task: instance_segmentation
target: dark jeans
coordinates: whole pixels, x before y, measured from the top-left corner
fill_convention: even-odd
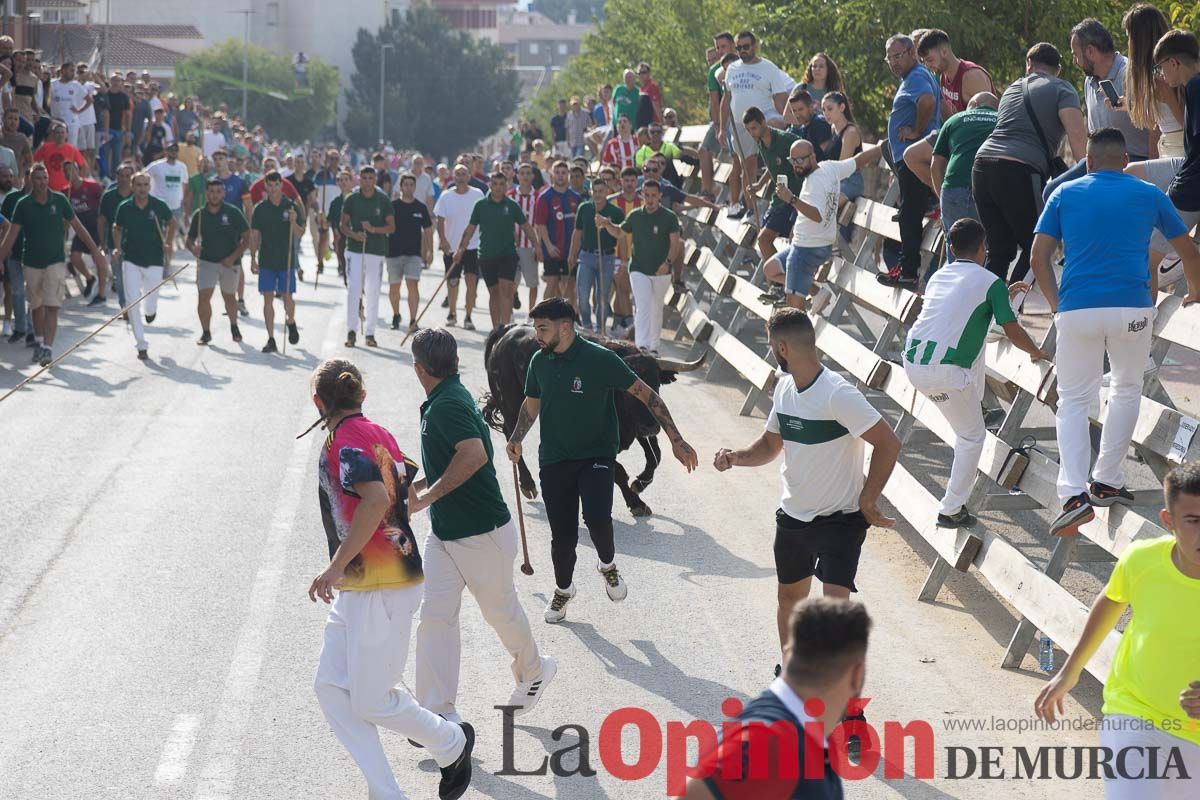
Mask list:
[[[110,179],[115,179],[116,175],[116,170],[120,163],[123,145],[123,130],[113,129],[108,129],[109,139],[103,144],[103,150],[105,154],[107,174],[105,175]]]
[[[1002,279],[1014,281],[1023,281],[1029,270],[1029,256],[1036,224],[1042,208],[1043,178],[1039,172],[1027,164],[1009,160],[976,158],[972,173],[972,191],[980,221],[985,228],[987,248],[986,268]],[[1009,267],[1015,257],[1017,260],[1009,278]]]
[[[598,557],[602,563],[611,563],[616,557],[611,513],[613,500],[615,460],[610,458],[593,458],[589,459],[564,461],[542,466],[539,475],[547,518],[551,531],[552,559],[557,587],[564,590],[571,586],[576,557],[580,506],[582,501],[583,516]]]
[[[917,278],[921,265],[921,248],[923,236],[923,221],[932,199],[932,191],[902,162],[897,162],[894,171],[900,189],[899,212],[899,223],[902,250],[901,271],[904,277]]]

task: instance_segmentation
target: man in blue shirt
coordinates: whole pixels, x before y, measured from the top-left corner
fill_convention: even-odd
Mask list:
[[[895,95],[888,123],[888,139],[892,164],[900,192],[899,217],[902,251],[901,263],[887,274],[877,277],[884,285],[915,289],[918,284],[918,273],[921,262],[922,221],[932,199],[929,187],[903,163],[903,154],[908,145],[923,138],[940,125],[940,85],[931,72],[919,63],[913,40],[907,35],[894,35],[887,40],[886,58],[890,71],[902,80]]]
[[[1057,487],[1063,510],[1050,528],[1053,535],[1076,535],[1080,526],[1094,519],[1093,506],[1133,505],[1121,467],[1130,443],[1139,412],[1144,371],[1151,345],[1158,272],[1147,258],[1152,232],[1158,228],[1180,255],[1189,289],[1185,304],[1200,300],[1200,256],[1169,198],[1157,187],[1121,172],[1129,162],[1124,136],[1117,128],[1103,128],[1090,134],[1087,152],[1088,175],[1060,186],[1050,197],[1036,226],[1030,261],[1037,282],[1055,315],[1057,334],[1056,363],[1059,401],[1055,417],[1060,466]],[[1091,451],[1088,416],[1091,404],[1098,403],[1105,352],[1111,365],[1110,396],[1097,459],[1088,484],[1088,468]],[[1065,258],[1061,287],[1056,281],[1050,260],[1061,241]]]

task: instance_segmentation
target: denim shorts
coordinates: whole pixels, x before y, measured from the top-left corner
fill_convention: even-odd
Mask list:
[[[832,246],[812,247],[802,247],[791,245],[782,251],[777,256],[786,269],[785,288],[789,294],[807,295],[814,282],[817,269],[832,258]]]

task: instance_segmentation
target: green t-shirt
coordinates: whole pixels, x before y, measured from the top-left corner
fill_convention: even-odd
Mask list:
[[[616,119],[623,116],[628,118],[631,124],[635,124],[640,95],[640,91],[636,86],[631,89],[622,84],[614,90],[613,97],[615,112],[613,123],[614,131],[616,127]]]
[[[480,242],[478,250],[478,259],[493,259],[516,254],[515,225],[527,224],[527,219],[517,202],[506,196],[499,202],[494,201],[489,194],[474,204],[469,223],[478,227]]]
[[[717,72],[722,68],[719,60],[711,66],[708,71],[707,82],[707,91],[718,91],[718,98],[722,98],[724,89],[717,77]]]
[[[63,193],[49,191],[47,202],[40,203],[30,194],[20,199],[15,206],[11,220],[15,224],[20,225],[23,236],[23,248],[20,260],[24,268],[43,269],[53,264],[66,262],[64,223],[75,217],[70,201]]]
[[[756,143],[756,148],[760,158],[776,182],[779,175],[787,176],[789,190],[795,195],[799,196],[804,180],[796,174],[789,159],[791,146],[801,138],[793,134],[771,127],[771,144],[765,147],[761,140]],[[785,204],[772,189],[770,207]]]
[[[393,210],[389,199],[377,189],[368,198],[360,192],[355,192],[346,196],[342,203],[341,214],[350,218],[349,229],[356,233],[361,233],[363,222],[380,227],[386,225],[387,218],[393,216]],[[386,256],[388,251],[388,234],[368,234],[366,243],[352,239],[347,239],[347,251],[355,253],[364,253],[379,256]]]
[[[6,219],[11,221],[17,204],[28,192],[24,189],[13,189],[4,199],[0,206],[0,213]],[[12,248],[10,256],[13,260],[20,261],[23,251],[23,245],[24,233],[19,233],[16,237]]]
[[[265,198],[254,206],[250,225],[252,229],[259,232],[260,238],[257,260],[259,268],[282,271],[290,268],[288,255],[289,251],[290,227],[288,211],[296,209],[298,223],[302,218],[297,205],[289,198],[282,196],[279,206],[273,205],[269,199]]]
[[[433,389],[421,407],[421,454],[427,482],[430,486],[442,476],[456,453],[456,447],[460,442],[477,438],[482,441],[488,461],[456,489],[432,504],[430,512],[433,532],[440,540],[456,540],[488,532],[510,521],[511,517],[501,492],[493,462],[493,449],[490,430],[484,422],[471,395],[462,384],[457,374],[446,378]]]
[[[682,157],[682,152],[678,146],[673,143],[667,142],[663,142],[658,152],[651,148],[649,144],[642,145],[635,153],[635,166],[641,168],[648,158],[659,152],[669,159],[678,159]]]
[[[164,266],[163,238],[167,226],[173,218],[172,211],[163,200],[150,195],[145,208],[139,208],[134,198],[127,199],[118,206],[114,223],[122,229],[120,246],[123,261],[140,266]]]
[[[943,181],[943,188],[969,188],[971,184],[971,173],[977,150],[993,131],[997,123],[997,111],[986,106],[955,113],[941,127],[934,145],[933,154],[949,159]]]
[[[104,225],[98,225],[100,237],[98,244],[103,247],[112,247],[111,236],[111,227],[115,219],[117,209],[121,203],[132,196],[132,188],[129,194],[120,194],[118,185],[114,183],[111,187],[104,192],[101,198],[98,215],[106,220]]]
[[[223,203],[217,212],[210,211],[206,204],[193,213],[190,223],[188,235],[189,239],[199,239],[201,244],[200,259],[209,262],[218,263],[227,258],[238,248],[242,235],[248,228],[243,212],[233,204]]]
[[[595,222],[595,203],[589,200],[582,203],[577,207],[575,229],[581,236],[581,251],[596,252],[597,248],[597,228]],[[620,225],[625,219],[623,211],[613,202],[607,202],[600,213],[615,224]],[[600,248],[602,253],[606,255],[614,253],[616,245],[616,239],[606,231],[600,231]]]
[[[341,213],[345,198],[345,196],[340,194],[331,201],[327,217],[335,234],[341,236],[340,232],[338,228],[340,221]]]
[[[206,186],[208,177],[205,173],[197,172],[188,179],[187,188],[191,195],[193,209],[198,209],[206,203]]]
[[[630,270],[653,276],[667,259],[670,251],[670,234],[680,231],[680,227],[677,216],[661,204],[657,211],[650,215],[643,207],[633,209],[621,225],[622,229],[631,234],[633,251],[631,259]]]
[[[540,432],[539,463],[544,466],[564,461],[592,458],[615,458],[619,448],[619,434],[614,391],[627,391],[639,378],[616,353],[579,335],[563,354],[538,350],[531,359],[526,378],[525,395],[540,400]]]

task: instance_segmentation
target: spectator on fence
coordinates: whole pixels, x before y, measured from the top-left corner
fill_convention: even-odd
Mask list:
[[[1145,367],[1150,352],[1158,272],[1147,266],[1146,256],[1152,231],[1157,227],[1181,255],[1189,289],[1185,303],[1200,300],[1200,257],[1174,207],[1159,189],[1122,172],[1128,161],[1122,132],[1106,127],[1090,135],[1087,154],[1088,174],[1055,190],[1037,224],[1031,259],[1038,285],[1056,316],[1058,401],[1056,427],[1059,449],[1058,495],[1064,509],[1050,528],[1053,535],[1072,535],[1094,516],[1093,505],[1132,504],[1133,496],[1126,488],[1122,466],[1137,422]],[[1110,394],[1097,460],[1087,483],[1091,449],[1088,410],[1098,399],[1105,353],[1111,366]],[[1065,260],[1060,287],[1050,261],[1061,242]]]
[[[982,92],[995,93],[995,87],[992,78],[985,68],[971,61],[959,58],[954,54],[948,34],[940,29],[929,29],[917,42],[917,55],[926,68],[939,76],[941,92],[941,112],[943,120],[966,109],[971,99]]]
[[[822,52],[818,52],[810,60],[805,69],[799,86],[810,94],[814,103],[817,107],[821,106],[825,95],[831,92],[840,92],[844,91],[841,75],[837,65],[830,56]]]
[[[862,138],[849,101],[845,94],[837,90],[830,90],[821,101],[823,115],[829,123],[834,135],[827,144],[824,159],[841,160],[853,157],[862,151]],[[856,171],[854,174],[842,181],[839,207],[849,201],[853,201],[863,194],[865,187],[861,171]]]
[[[940,202],[942,223],[945,231],[949,231],[958,220],[968,218],[978,220],[979,216],[971,192],[971,171],[977,151],[996,126],[998,98],[990,92],[981,92],[970,99],[966,109],[951,116],[939,130],[933,150],[930,167],[934,190]]]
[[[722,32],[714,36],[713,40],[716,57],[708,66],[706,83],[708,94],[708,113],[710,122],[700,149],[701,181],[701,194],[711,201],[716,199],[716,191],[713,181],[715,157],[719,156],[721,145],[717,134],[721,127],[721,105],[724,88],[716,74],[722,69],[722,58],[733,52],[734,40],[732,33]]]
[[[570,100],[570,108],[566,115],[566,139],[569,155],[573,158],[583,156],[585,152],[586,135],[591,119],[588,113],[582,109],[579,96],[572,96]]]
[[[1029,269],[1029,254],[1042,202],[1042,188],[1053,175],[1061,174],[1064,165],[1055,155],[1063,138],[1067,138],[1073,157],[1083,159],[1086,147],[1086,127],[1076,90],[1070,83],[1057,77],[1062,66],[1059,51],[1051,44],[1043,42],[1031,47],[1026,56],[1026,76],[1010,85],[1002,95],[998,106],[996,127],[977,152],[972,171],[972,196],[987,234],[987,268],[1002,278],[1009,277],[1013,281],[1023,281]]]
[[[788,131],[797,137],[804,139],[813,144],[815,157],[820,161],[827,157],[829,147],[833,139],[833,133],[831,125],[820,113],[821,108],[819,103],[815,102],[811,94],[804,88],[797,86],[789,95],[785,119],[790,125]]]
[[[639,99],[635,122],[637,128],[663,122],[663,108],[661,88],[652,78],[650,66],[643,62],[637,65],[637,74],[639,82]]]
[[[759,56],[757,52],[757,38],[751,31],[740,31],[736,39],[736,52],[740,59],[729,64],[725,71],[726,91],[722,99],[722,123],[717,134],[723,144],[728,143],[731,149],[741,160],[742,179],[750,184],[758,174],[758,163],[754,139],[745,128],[743,121],[746,110],[757,107],[767,119],[783,115],[788,95],[795,82],[782,70],[772,62]],[[730,218],[739,218],[748,211],[755,210],[746,207],[731,185]]]
[[[552,153],[555,157],[564,158],[570,156],[570,150],[567,139],[567,122],[568,108],[566,99],[558,99],[557,104],[557,113],[550,118],[550,124],[553,140]]]
[[[1143,161],[1150,155],[1149,128],[1143,129],[1134,124],[1126,107],[1115,107],[1108,100],[1100,85],[1101,80],[1111,82],[1118,96],[1124,96],[1126,92],[1127,58],[1116,51],[1112,35],[1098,20],[1089,18],[1082,21],[1071,29],[1070,46],[1074,64],[1085,74],[1084,95],[1088,131],[1093,132],[1105,128],[1117,128],[1124,135],[1130,161]],[[1086,171],[1086,161],[1081,160],[1050,182],[1043,191],[1044,201],[1061,184],[1082,176]]]
[[[667,166],[664,174],[667,179],[677,186],[681,186],[683,182],[680,178],[672,160],[687,157],[697,157],[699,153],[695,149],[670,142],[663,142],[664,126],[660,123],[652,123],[647,128],[647,141],[641,145],[635,154],[635,166],[641,169],[649,157],[659,152],[665,157]]]
[[[1178,611],[1198,607],[1200,596],[1200,465],[1190,463],[1174,467],[1164,479],[1165,509],[1159,512],[1160,521],[1172,535],[1131,543],[1121,553],[1104,590],[1096,597],[1078,642],[1059,671],[1039,693],[1034,706],[1037,716],[1052,723],[1063,713],[1063,699],[1074,687],[1087,664],[1129,608],[1133,613],[1124,629],[1104,685],[1100,744],[1107,751],[1129,756],[1125,769],[1105,775],[1105,797],[1171,800],[1193,797],[1195,777],[1200,771],[1200,708],[1197,704],[1196,664],[1200,663],[1200,640],[1195,635],[1195,619]],[[1168,753],[1176,768],[1166,770],[1167,779],[1148,780],[1155,756]]]
[[[925,137],[940,125],[939,100],[940,91],[935,78],[917,59],[916,49],[912,39],[905,35],[894,35],[886,42],[886,60],[892,73],[902,81],[894,97],[888,123],[888,140],[894,173],[900,190],[899,219],[902,252],[901,263],[887,273],[878,276],[879,282],[885,285],[916,290],[918,283],[918,274],[921,264],[922,224],[931,199],[930,188],[903,162],[904,153],[909,144]]]
[[[591,111],[593,127],[586,138],[594,154],[598,157],[604,141],[613,132],[613,113],[612,104],[613,88],[609,83],[598,87],[598,99]]]
[[[1151,158],[1168,157],[1182,157],[1185,153],[1183,127],[1185,98],[1182,87],[1170,87],[1155,69],[1154,52],[1155,45],[1171,28],[1164,14],[1153,5],[1138,3],[1125,14],[1122,22],[1127,38],[1127,58],[1124,105],[1134,126],[1149,131],[1149,149]]]
[[[1046,358],[1018,321],[1010,302],[1010,295],[1025,285],[1016,283],[1012,288],[982,266],[986,254],[984,229],[977,220],[964,216],[947,231],[948,263],[931,276],[925,288],[921,313],[909,331],[903,355],[905,373],[914,387],[934,403],[954,432],[954,456],[946,489],[939,507],[937,525],[944,527],[969,527],[977,521],[966,507],[986,439],[986,429],[981,405],[985,386],[983,346],[993,318],[1017,348],[1029,353],[1034,361]]]
[[[632,129],[637,127],[636,123],[640,92],[636,82],[636,73],[630,69],[625,69],[623,75],[623,83],[615,89],[612,96],[614,109],[613,117],[618,120],[623,117],[629,120]]]
[[[766,122],[763,111],[756,107],[751,107],[743,114],[742,123],[754,142],[756,153],[766,168],[761,180],[752,188],[757,196],[769,182],[777,182],[781,179],[786,183],[792,195],[799,194],[805,173],[793,169],[790,157],[793,144],[801,139],[797,134],[770,126]],[[763,218],[757,241],[758,250],[764,262],[776,254],[775,239],[790,237],[796,218],[796,210],[780,193],[774,192]]]

